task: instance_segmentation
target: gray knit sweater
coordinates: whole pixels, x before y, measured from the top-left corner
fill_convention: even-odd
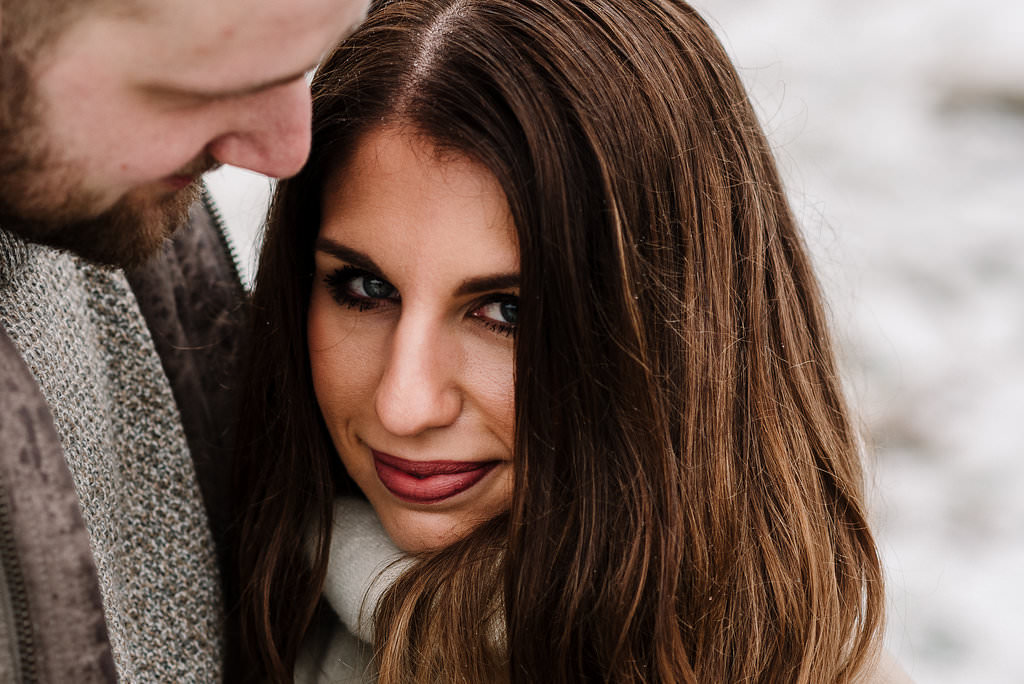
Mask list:
[[[49,405],[80,503],[96,567],[110,642],[120,681],[217,681],[222,674],[222,609],[214,545],[175,400],[135,297],[122,271],[98,268],[63,252],[24,242],[0,229],[0,324],[18,349]]]

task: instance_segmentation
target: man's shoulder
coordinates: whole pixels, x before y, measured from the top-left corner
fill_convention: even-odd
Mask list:
[[[174,362],[168,357],[185,348],[213,353],[218,349],[231,356],[241,316],[244,294],[236,259],[222,220],[209,194],[205,190],[190,210],[188,222],[177,231],[158,254],[144,264],[126,272],[127,276],[165,365]],[[198,354],[187,354],[189,361],[194,362]]]
[[[40,398],[37,385],[22,360],[20,352],[7,335],[6,331],[0,325],[0,385],[4,389],[0,394],[5,408],[9,410],[16,410],[27,403],[33,403]],[[5,422],[0,422],[0,435],[5,427]]]
[[[176,401],[212,526],[216,536],[227,513],[225,493],[228,489],[227,454],[231,452],[235,407],[236,370],[240,354],[241,329],[245,321],[245,295],[235,257],[222,221],[209,194],[205,191],[191,208],[188,224],[180,228],[159,254],[141,267],[129,271],[127,275],[163,366]]]
[[[37,677],[49,681],[116,681],[88,538],[78,504],[78,499],[47,401],[17,348],[0,325],[0,604],[0,672],[6,680],[19,681]]]
[[[234,249],[227,234],[227,229],[212,197],[204,187],[200,195],[190,208],[186,223],[175,232],[160,252],[144,264],[127,272],[136,290],[149,284],[152,280],[181,279],[179,285],[192,286],[200,283],[204,288],[213,284],[235,296],[241,293],[240,271]]]

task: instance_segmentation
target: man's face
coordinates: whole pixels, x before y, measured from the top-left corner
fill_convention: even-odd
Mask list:
[[[124,0],[125,6],[138,6],[139,12],[120,15],[94,10],[78,19],[30,62],[13,71],[5,64],[9,82],[0,93],[0,226],[33,240],[74,251],[91,260],[117,265],[133,265],[153,253],[182,220],[196,192],[199,175],[217,164],[231,164],[276,177],[290,176],[300,170],[308,153],[310,133],[310,98],[304,74],[314,67],[322,55],[363,18],[367,0],[183,0]],[[9,64],[12,55],[0,55]]]

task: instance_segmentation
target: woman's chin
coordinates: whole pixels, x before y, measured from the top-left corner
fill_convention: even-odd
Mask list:
[[[414,511],[378,511],[378,515],[389,537],[400,550],[407,553],[421,553],[435,551],[447,546],[468,534],[469,530],[458,522],[443,514]]]
[[[471,520],[459,515],[450,513],[409,510],[401,511],[376,509],[382,525],[394,544],[402,551],[408,553],[427,553],[441,549],[469,535],[475,527],[483,521],[475,518]]]

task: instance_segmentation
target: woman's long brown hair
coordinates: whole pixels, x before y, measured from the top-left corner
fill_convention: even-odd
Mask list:
[[[865,516],[860,453],[843,398],[819,291],[767,143],[729,58],[703,20],[681,0],[398,0],[377,5],[361,28],[328,59],[315,78],[313,154],[304,172],[280,185],[271,214],[253,301],[252,351],[239,460],[242,655],[258,677],[287,681],[318,604],[325,571],[332,496],[355,488],[341,470],[314,401],[306,352],[305,317],[324,177],[342,167],[363,134],[382,123],[401,123],[444,151],[465,155],[489,169],[503,186],[517,228],[521,263],[520,323],[516,346],[515,492],[510,512],[414,566],[389,590],[376,614],[376,661],[382,681],[647,682],[853,682],[871,661],[883,619],[882,571]],[[312,564],[305,559],[301,541],[308,530],[317,530]]]

